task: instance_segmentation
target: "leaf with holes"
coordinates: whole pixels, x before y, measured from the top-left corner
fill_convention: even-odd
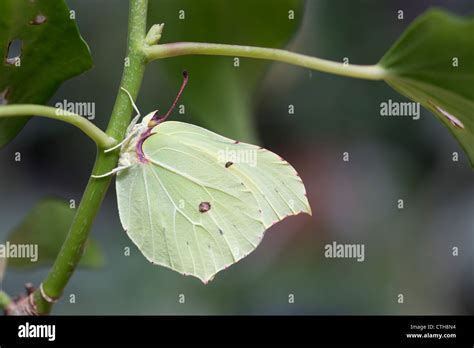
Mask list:
[[[150,2],[150,20],[154,23],[165,23],[165,33],[160,42],[176,42],[183,41],[229,43],[279,48],[285,46],[298,29],[304,13],[304,0],[246,0],[232,1],[210,0],[160,0]],[[157,68],[164,68],[169,74],[171,81],[177,82],[178,73],[185,69],[193,75],[193,81],[188,88],[184,101],[188,113],[193,116],[192,120],[209,129],[246,141],[255,141],[256,137],[253,116],[254,101],[259,83],[269,65],[269,62],[241,58],[237,63],[234,57],[191,56],[163,60]]]
[[[28,257],[16,258],[8,258],[8,267],[22,268],[23,269],[51,265],[58,254],[74,217],[74,209],[70,208],[68,203],[63,200],[56,198],[45,198],[38,203],[24,219],[11,233],[7,239],[10,245],[30,245],[37,246],[37,260],[32,260]],[[96,242],[89,240],[87,244],[79,266],[90,268],[97,268],[102,266],[104,262],[104,258],[100,249]]]
[[[417,19],[406,31],[381,60],[379,65],[387,70],[386,82],[400,93],[418,102],[431,111],[449,130],[460,144],[466,153],[474,168],[474,41],[474,18],[462,18],[437,10],[431,10]]]
[[[176,121],[156,122],[153,111],[145,117],[141,123],[129,128],[128,136],[121,149],[120,164],[116,184],[120,220],[128,235],[149,261],[172,269],[183,274],[197,277],[206,283],[217,273],[243,258],[257,247],[269,227],[288,216],[311,211],[306,195],[304,184],[293,167],[279,156],[260,147],[232,140],[197,126]]]
[[[0,104],[7,104],[27,103],[44,104],[50,99],[62,82],[87,70],[92,67],[92,60],[88,47],[81,37],[75,21],[63,0],[52,1],[48,0],[1,0],[0,5],[0,57],[3,61],[0,65]],[[29,118],[15,118],[5,119],[1,118],[0,123],[0,148],[9,143],[23,127]]]

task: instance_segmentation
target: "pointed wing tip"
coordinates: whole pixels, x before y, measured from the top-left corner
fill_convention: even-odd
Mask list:
[[[212,275],[203,277],[198,275],[188,274],[192,276],[193,276],[197,278],[201,281],[203,285],[209,285],[209,283],[213,281],[217,273],[217,272],[213,274]],[[220,269],[218,272],[221,271]]]
[[[210,276],[203,276],[196,274],[179,271],[169,266],[165,265],[161,265],[156,263],[151,263],[154,265],[163,266],[161,267],[167,268],[172,271],[179,273],[181,276],[188,277],[192,277],[200,280],[203,284],[204,285],[208,285],[214,278],[216,274],[216,273]]]
[[[226,268],[221,268],[223,269],[218,270],[214,273],[207,276],[203,276],[198,274],[183,272],[179,272],[178,270],[177,272],[183,276],[187,277],[188,276],[196,278],[200,280],[203,284],[203,285],[207,285],[215,278],[216,274]],[[170,267],[164,266],[174,271],[176,270]]]

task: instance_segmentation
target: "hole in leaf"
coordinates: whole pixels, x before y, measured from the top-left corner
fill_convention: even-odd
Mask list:
[[[8,104],[8,102],[7,95],[9,91],[10,90],[6,89],[1,92],[0,93],[0,105],[4,105]]]
[[[46,22],[47,20],[47,19],[44,15],[40,14],[38,14],[33,20],[29,22],[32,25],[40,25]]]
[[[12,65],[16,63],[16,62],[20,57],[21,53],[22,41],[17,39],[10,41],[7,51],[7,55],[5,59],[5,62]]]

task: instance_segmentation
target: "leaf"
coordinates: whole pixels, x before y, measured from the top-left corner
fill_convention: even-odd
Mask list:
[[[3,61],[0,65],[0,104],[32,103],[39,104],[44,104],[50,99],[62,82],[87,70],[92,67],[92,58],[86,44],[80,36],[75,20],[70,18],[70,12],[63,0],[1,0],[0,5],[0,57]],[[23,127],[29,118],[1,118],[0,123],[0,149],[9,143]],[[10,43],[21,43],[20,66],[15,66],[15,58],[9,50]]]
[[[311,211],[306,195],[304,184],[293,167],[279,156],[260,147],[234,141],[197,126],[180,122],[169,121],[160,124],[154,128],[147,128],[148,120],[146,117],[139,126],[147,132],[152,129],[152,135],[145,140],[138,160],[136,154],[136,141],[124,147],[121,156],[121,160],[134,159],[129,168],[119,173],[116,180],[119,213],[122,224],[128,235],[150,262],[167,267],[183,274],[197,277],[206,283],[219,272],[246,256],[257,247],[269,227],[288,216]]]
[[[74,210],[70,208],[68,203],[63,200],[55,198],[47,198],[40,201],[16,228],[12,231],[7,240],[11,245],[37,245],[38,260],[34,263],[28,258],[8,258],[8,266],[20,268],[28,268],[49,265],[55,260],[68,231],[74,217]],[[81,266],[91,268],[100,268],[104,263],[104,258],[100,249],[96,242],[89,240],[86,246],[85,251],[80,263]]]
[[[405,32],[380,61],[379,65],[386,69],[389,75],[386,82],[400,93],[420,103],[429,110],[445,125],[460,144],[466,153],[474,168],[474,17],[466,19],[449,14],[440,10],[434,9],[419,17]]]
[[[151,23],[166,23],[160,43],[180,41],[194,41],[252,45],[279,48],[283,47],[296,31],[303,16],[304,2],[300,0],[241,0],[237,1],[203,0],[197,1],[193,0],[165,1],[150,1],[150,15]],[[253,117],[253,104],[258,84],[268,66],[268,62],[242,58],[239,67],[234,67],[234,57],[189,56],[162,60],[159,64],[169,72],[170,80],[177,84],[182,69],[189,71],[191,78],[183,100],[187,110],[193,117],[193,121],[214,131],[218,131],[232,137],[252,142],[256,139]],[[294,11],[294,19],[289,19],[289,11]],[[184,19],[180,19],[180,15],[184,15]]]

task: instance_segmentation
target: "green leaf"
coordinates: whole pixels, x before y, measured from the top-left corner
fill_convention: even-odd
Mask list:
[[[63,200],[55,198],[47,198],[40,201],[16,228],[12,231],[7,240],[11,245],[26,244],[38,245],[38,260],[34,263],[28,258],[8,258],[8,266],[22,268],[44,266],[52,264],[56,257],[66,236],[75,214],[74,209],[71,209],[68,203]],[[80,265],[84,267],[95,268],[101,267],[104,262],[104,258],[100,249],[96,242],[89,240],[86,246],[84,254],[81,260]]]
[[[0,5],[0,57],[2,61],[0,65],[0,104],[32,103],[39,104],[44,104],[50,99],[62,82],[87,70],[92,67],[92,59],[88,47],[81,37],[74,19],[70,19],[70,12],[63,0],[1,0]],[[11,118],[9,119],[0,119],[0,149],[9,143],[23,127],[29,118]],[[20,65],[16,66],[14,58],[9,53],[9,45],[16,40],[21,43]]]
[[[250,45],[279,48],[284,46],[296,31],[303,16],[304,1],[298,0],[246,0],[232,1],[210,0],[190,0],[168,1],[150,1],[150,15],[151,23],[165,23],[161,42],[194,41]],[[232,137],[247,141],[254,141],[256,137],[253,118],[253,105],[255,94],[268,62],[242,58],[239,67],[234,67],[233,57],[214,57],[192,56],[167,59],[159,62],[169,73],[174,84],[179,85],[182,70],[187,70],[190,75],[190,82],[183,98],[187,111],[191,113],[194,121],[205,127]],[[294,11],[294,19],[289,19],[289,11]],[[184,19],[180,19],[180,15],[184,15]]]
[[[466,153],[472,166],[474,166],[474,18],[461,18],[436,9],[427,12],[416,20],[380,61],[379,65],[386,69],[389,75],[386,79],[387,83],[400,93],[418,102],[433,113],[449,130],[460,144]]]

